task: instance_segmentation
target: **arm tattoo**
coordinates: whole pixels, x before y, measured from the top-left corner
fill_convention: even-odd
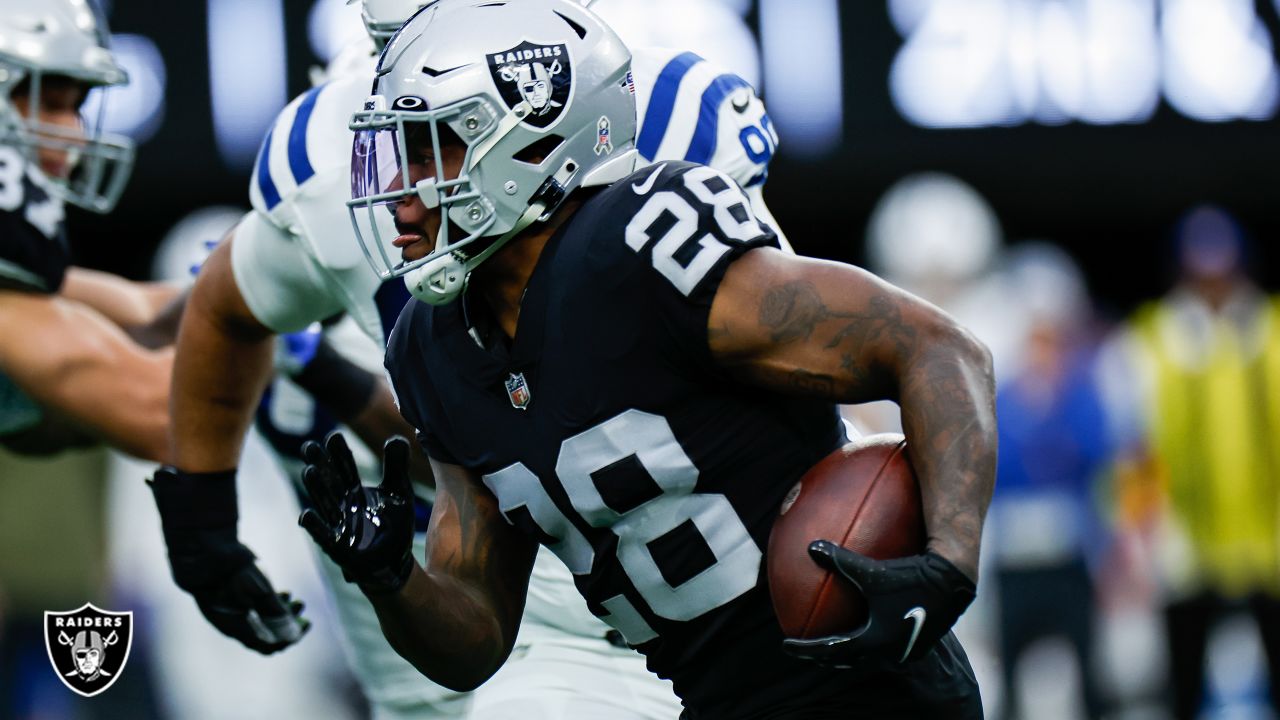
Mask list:
[[[806,282],[792,282],[770,290],[762,300],[759,313],[759,320],[762,325],[771,329],[773,342],[781,344],[809,338],[817,324],[833,316],[825,305],[813,284]]]
[[[994,484],[995,464],[994,388],[988,355],[964,332],[925,332],[917,322],[903,316],[904,305],[886,292],[871,296],[862,308],[833,310],[824,300],[820,289],[810,281],[792,281],[767,289],[759,305],[758,321],[776,346],[808,343],[798,355],[791,349],[791,368],[782,377],[785,387],[801,394],[815,395],[840,402],[858,402],[887,396],[897,400],[903,410],[903,423],[922,490],[930,545],[975,577],[982,523]],[[837,357],[839,361],[834,375],[821,372],[832,368]]]
[[[978,553],[985,513],[994,487],[996,452],[996,424],[994,402],[994,382],[989,365],[957,353],[946,345],[926,350],[912,366],[910,376],[904,379],[901,400],[904,428],[913,445],[911,457],[921,482],[930,546],[949,558],[976,579]]]
[[[835,381],[831,375],[811,373],[802,369],[797,369],[790,374],[789,379],[791,387],[806,394],[825,395],[832,395],[835,390]]]
[[[833,396],[841,386],[856,389],[865,388],[876,379],[872,370],[857,363],[858,349],[882,340],[893,343],[897,352],[903,355],[911,353],[917,345],[917,330],[903,319],[899,308],[887,295],[872,296],[865,311],[859,312],[834,311],[827,306],[815,285],[808,281],[792,281],[768,290],[761,301],[758,318],[760,324],[769,330],[772,341],[780,345],[811,339],[816,329],[821,323],[831,320],[846,321],[824,346],[828,349],[834,349],[849,341],[841,357],[840,367],[846,375],[840,378],[797,370],[788,376],[789,386],[805,392]]]
[[[900,309],[885,296],[878,295],[871,298],[869,302],[870,308],[866,314],[847,314],[834,316],[853,318],[850,322],[834,336],[826,347],[835,348],[846,338],[852,338],[857,346],[882,336],[894,343],[899,353],[908,353],[915,347],[917,334],[916,329],[903,320]]]

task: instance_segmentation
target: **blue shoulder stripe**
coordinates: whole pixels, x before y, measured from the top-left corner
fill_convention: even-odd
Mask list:
[[[269,158],[274,128],[267,133],[260,149],[255,172],[258,186],[269,211],[281,202],[281,196],[270,174],[269,163]]]
[[[717,133],[720,107],[729,94],[738,89],[750,87],[749,83],[737,75],[728,73],[719,76],[712,82],[702,96],[698,120],[691,143],[684,159],[690,162],[705,164],[709,162],[715,151],[717,143]]]
[[[307,131],[308,124],[318,96],[325,86],[321,85],[307,92],[297,109],[289,135],[287,150],[288,161],[296,184],[301,185],[316,173],[309,160],[306,147]]]
[[[644,124],[637,138],[637,148],[642,157],[651,162],[655,158],[669,125],[680,85],[689,70],[704,59],[691,52],[684,52],[668,62],[656,79],[646,112]]]

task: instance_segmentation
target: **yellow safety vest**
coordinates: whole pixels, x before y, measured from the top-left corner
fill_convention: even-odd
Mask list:
[[[1280,301],[1265,301],[1252,327],[1243,330],[1230,320],[1215,316],[1201,367],[1188,367],[1178,362],[1174,344],[1197,342],[1169,302],[1152,303],[1139,311],[1132,322],[1155,364],[1154,392],[1150,394],[1148,441],[1162,476],[1171,512],[1190,540],[1192,575],[1210,589],[1237,597],[1259,589],[1280,594]]]

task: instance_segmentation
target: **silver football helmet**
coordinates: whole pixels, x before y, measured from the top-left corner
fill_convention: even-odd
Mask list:
[[[421,9],[389,42],[379,63],[373,95],[353,118],[352,199],[348,204],[357,237],[376,272],[383,278],[405,276],[411,294],[431,304],[448,303],[460,293],[471,271],[534,221],[547,220],[562,201],[578,188],[609,184],[631,173],[636,165],[634,91],[630,77],[630,53],[615,33],[584,6],[571,0],[440,0]],[[439,207],[444,215],[432,253],[407,264],[376,221],[375,211],[390,208],[415,195],[429,208]],[[440,152],[442,124],[466,145],[463,167],[457,178],[445,178]],[[432,147],[435,158],[435,176],[410,179],[410,142]]]
[[[101,214],[113,209],[133,168],[134,148],[131,139],[102,132],[105,103],[99,105],[97,122],[83,122],[80,129],[70,129],[40,121],[39,113],[42,85],[49,76],[64,76],[98,89],[127,83],[127,75],[110,53],[106,27],[87,0],[0,0],[0,143],[18,148],[36,166],[40,148],[69,154],[69,176],[50,178],[54,189],[64,200]],[[24,115],[14,103],[13,92],[22,87],[27,94],[27,111]]]

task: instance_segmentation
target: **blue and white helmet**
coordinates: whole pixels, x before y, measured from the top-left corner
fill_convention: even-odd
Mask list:
[[[44,148],[70,153],[74,160],[69,178],[52,178],[52,187],[64,200],[101,214],[113,209],[133,168],[134,146],[130,139],[101,132],[102,104],[96,122],[89,122],[80,130],[71,130],[39,121],[41,83],[50,76],[66,76],[94,88],[126,84],[127,75],[109,51],[107,28],[87,0],[1,0],[0,5],[0,143],[17,148],[35,165],[37,149]],[[25,116],[14,103],[12,94],[20,85],[28,90],[28,111]]]
[[[636,165],[634,89],[630,77],[630,53],[614,32],[590,11],[573,0],[441,0],[422,9],[403,26],[386,47],[379,63],[373,95],[353,117],[352,200],[348,203],[355,231],[375,271],[384,278],[402,276],[414,296],[433,304],[448,303],[460,293],[470,272],[531,223],[548,219],[565,198],[579,188],[609,184],[630,174]],[[379,229],[374,213],[415,194],[428,207],[440,207],[450,222],[443,222],[431,254],[412,263],[399,262],[399,252]],[[410,183],[405,131],[429,139],[436,151],[436,176]],[[444,179],[437,130],[442,123],[467,145],[462,171],[457,178]]]

